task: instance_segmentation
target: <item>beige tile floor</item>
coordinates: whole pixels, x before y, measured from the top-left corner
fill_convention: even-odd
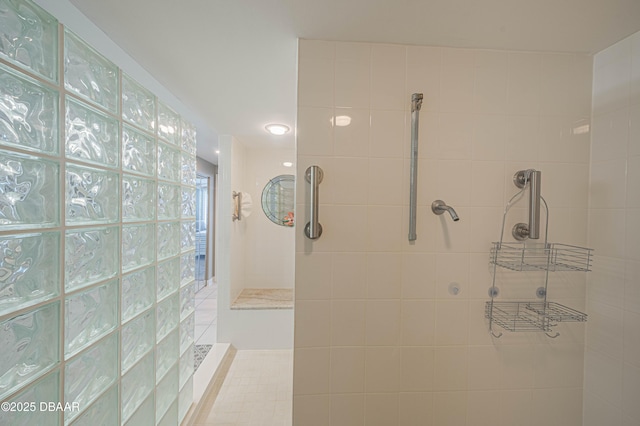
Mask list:
[[[292,422],[292,363],[293,358],[291,350],[238,350],[222,385],[216,393],[215,389],[205,397],[201,411],[193,424],[197,426],[228,426],[235,425],[290,426]]]
[[[195,296],[195,323],[194,338],[196,344],[216,344],[217,320],[217,284],[214,280],[210,280],[208,285],[199,290]]]
[[[203,404],[199,415],[192,424],[196,426],[228,426],[232,425],[287,426],[292,425],[292,403],[293,359],[292,350],[240,350],[235,352],[235,356],[221,385],[211,386],[211,391],[203,397]],[[213,281],[196,293],[195,340],[197,344],[215,344],[217,325],[217,284]]]

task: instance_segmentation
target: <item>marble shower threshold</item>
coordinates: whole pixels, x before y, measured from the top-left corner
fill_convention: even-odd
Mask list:
[[[293,309],[293,289],[281,288],[245,288],[242,291],[231,305],[231,309],[240,310],[275,309]]]

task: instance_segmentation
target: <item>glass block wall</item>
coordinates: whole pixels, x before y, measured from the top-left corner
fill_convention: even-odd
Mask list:
[[[25,0],[0,0],[0,344],[0,398],[2,402],[0,425],[176,425],[184,418],[192,402],[193,368],[196,135],[193,126],[35,4]]]

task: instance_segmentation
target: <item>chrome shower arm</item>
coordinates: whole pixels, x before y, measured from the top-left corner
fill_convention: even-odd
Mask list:
[[[441,215],[445,212],[448,212],[454,222],[460,220],[456,212],[453,207],[446,205],[445,201],[439,200],[435,200],[431,205],[433,213],[437,215]]]

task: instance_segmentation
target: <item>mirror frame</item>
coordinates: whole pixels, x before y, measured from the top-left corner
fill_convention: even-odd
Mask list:
[[[291,216],[279,217],[269,208],[268,201],[269,192],[274,187],[281,182],[292,182],[294,185],[293,189],[295,192],[295,176],[291,174],[282,174],[284,175],[279,175],[269,180],[263,189],[261,199],[262,209],[266,216],[275,224],[287,227],[293,227],[295,223],[293,215],[293,211],[295,207],[295,201],[291,207]]]

